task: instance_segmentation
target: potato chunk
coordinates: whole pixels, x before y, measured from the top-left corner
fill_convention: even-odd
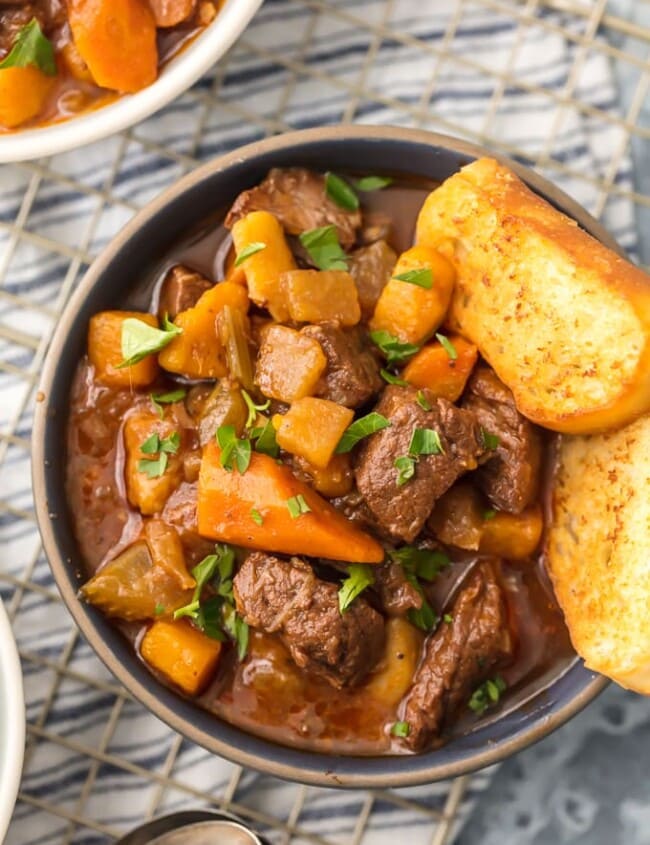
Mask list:
[[[141,654],[144,661],[188,695],[197,695],[206,687],[216,669],[221,651],[221,643],[207,636],[185,621],[171,622],[163,620],[155,622],[148,630],[141,643]]]
[[[443,398],[455,403],[463,392],[468,379],[477,361],[478,351],[476,346],[458,335],[450,335],[448,339],[457,358],[453,358],[439,341],[425,346],[410,360],[402,373],[402,377],[412,385],[419,388],[428,388],[436,398]]]
[[[372,331],[385,330],[403,342],[420,344],[430,336],[442,322],[448,309],[455,281],[455,271],[451,263],[433,248],[419,245],[411,248],[401,255],[395,267],[391,278],[381,292],[370,325]],[[395,278],[418,270],[431,272],[432,286],[428,288]]]
[[[158,366],[155,355],[149,355],[136,364],[119,369],[119,365],[123,360],[121,345],[122,325],[127,318],[136,319],[158,329],[158,320],[154,315],[140,312],[124,311],[102,311],[90,318],[88,338],[88,358],[94,367],[96,380],[108,386],[117,388],[144,387],[152,383],[158,374]]]
[[[0,126],[7,128],[14,128],[37,116],[45,104],[48,95],[54,83],[53,77],[48,76],[32,65],[24,67],[14,66],[0,69]]]
[[[366,684],[366,691],[383,705],[396,706],[410,688],[420,657],[421,648],[424,638],[423,634],[404,618],[390,618],[386,623],[386,643],[383,657]]]
[[[354,475],[349,454],[334,454],[325,468],[317,467],[300,457],[296,455],[296,466],[299,471],[307,475],[313,488],[327,498],[333,498],[343,496],[350,492],[354,483]]]
[[[200,298],[195,306],[180,313],[175,320],[175,325],[182,329],[182,333],[173,339],[159,354],[159,363],[165,370],[195,379],[221,378],[227,375],[226,354],[217,332],[216,319],[226,305],[246,313],[248,306],[248,298],[244,288],[231,282],[222,282],[207,290]]]
[[[309,323],[336,322],[345,327],[351,327],[358,323],[361,315],[357,288],[351,275],[345,271],[294,270],[282,274],[280,281],[281,287],[285,294],[290,317],[293,321]]]
[[[284,416],[276,415],[273,421],[274,427],[278,421],[276,438],[280,447],[293,454],[300,456],[319,469],[326,469],[343,434],[354,418],[355,412],[328,400],[306,397],[295,401]]]
[[[176,454],[167,452],[166,466],[160,475],[150,476],[141,466],[140,462],[155,460],[159,453],[142,453],[142,445],[155,433],[161,440],[169,437],[177,431],[172,422],[166,419],[162,420],[156,415],[150,412],[139,411],[128,417],[124,423],[125,467],[125,475],[127,495],[131,505],[137,508],[145,515],[152,515],[161,512],[167,499],[183,479],[183,466],[179,450]]]
[[[273,317],[279,321],[287,320],[289,316],[284,294],[281,288],[280,279],[281,274],[296,269],[294,258],[287,244],[281,224],[274,215],[266,211],[252,211],[232,226],[233,240],[238,257],[253,244],[264,244],[263,248],[245,258],[241,266],[245,273],[250,298],[259,306],[267,308]]]
[[[286,326],[274,325],[264,331],[262,343],[257,359],[255,381],[264,395],[289,404],[297,400],[310,395],[315,391],[317,384],[327,365],[327,361],[319,342]]]

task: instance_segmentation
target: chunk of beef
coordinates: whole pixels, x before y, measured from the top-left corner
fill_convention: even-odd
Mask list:
[[[244,192],[237,197],[226,218],[225,224],[229,229],[239,219],[252,211],[263,210],[269,211],[277,217],[288,234],[295,235],[316,228],[329,225],[336,225],[340,242],[344,249],[351,247],[356,239],[356,230],[361,226],[361,215],[359,211],[346,211],[327,196],[324,177],[320,174],[301,168],[273,168],[265,180],[257,186]]]
[[[35,17],[43,30],[45,28],[46,20],[44,12],[38,3],[32,3],[0,2],[0,51],[2,59],[12,48],[21,29],[25,26]]]
[[[358,488],[379,523],[392,537],[412,542],[421,530],[436,501],[453,483],[463,473],[476,468],[478,457],[483,454],[480,427],[472,413],[460,409],[443,399],[436,399],[430,391],[423,391],[432,410],[426,411],[417,402],[418,391],[409,387],[388,386],[375,410],[390,420],[391,426],[363,440],[358,458],[355,475]],[[397,459],[408,455],[414,429],[431,429],[438,433],[442,450],[441,454],[421,455],[415,461],[413,477],[400,486],[398,482],[398,470],[394,467]]]
[[[492,456],[476,474],[477,482],[495,508],[516,514],[520,513],[535,500],[538,491],[542,450],[542,443],[539,430],[518,412],[511,392],[499,379],[492,369],[485,364],[475,370],[468,384],[462,406],[474,414],[485,431],[498,437],[498,444]]]
[[[193,307],[204,292],[214,286],[212,282],[200,274],[181,264],[174,266],[167,272],[160,291],[158,310],[161,319],[166,313],[172,321],[179,313]]]
[[[307,325],[300,332],[318,341],[327,359],[327,367],[317,386],[315,395],[332,401],[350,408],[356,408],[364,404],[381,390],[383,383],[379,373],[380,368],[377,360],[365,342],[363,332],[359,329],[343,330],[334,325]]]
[[[271,633],[278,632],[296,664],[311,675],[321,677],[337,688],[354,685],[361,681],[381,657],[384,640],[384,625],[382,617],[361,597],[357,598],[343,615],[338,609],[338,585],[318,579],[310,566],[298,558],[285,559],[256,551],[248,556],[234,579],[234,594],[238,612],[250,626]]]
[[[452,607],[451,622],[439,626],[427,641],[424,654],[405,704],[404,719],[409,725],[409,736],[403,740],[413,750],[423,750],[447,728],[459,709],[470,700],[472,692],[513,655],[513,640],[508,624],[506,604],[496,576],[498,561],[484,561],[473,569]]]
[[[360,247],[351,254],[349,269],[357,287],[362,317],[366,321],[370,319],[383,289],[389,280],[394,269],[397,259],[397,253],[383,240],[379,240],[369,245]]]
[[[378,594],[381,606],[388,616],[405,616],[411,608],[416,610],[422,608],[422,595],[407,578],[400,563],[390,560],[377,567],[372,568],[375,580],[374,587]]]

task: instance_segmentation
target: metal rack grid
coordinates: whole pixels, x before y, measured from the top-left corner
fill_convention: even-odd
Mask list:
[[[444,131],[497,148],[534,166],[575,194],[631,248],[637,244],[637,227],[650,219],[650,189],[632,186],[630,156],[650,149],[649,84],[650,4],[588,0],[267,0],[250,29],[220,65],[169,109],[195,128],[191,134],[168,132],[165,114],[86,151],[0,169],[0,386],[4,392],[0,410],[0,533],[5,548],[0,564],[0,591],[14,624],[23,663],[28,713],[28,736],[24,781],[8,843],[25,842],[20,824],[29,813],[33,842],[106,843],[143,819],[162,811],[198,805],[232,810],[259,827],[277,843],[312,842],[327,845],[382,841],[388,825],[408,833],[416,841],[445,845],[470,798],[485,788],[490,778],[484,774],[430,787],[398,792],[341,793],[298,786],[289,788],[226,763],[214,775],[214,758],[185,742],[144,712],[104,670],[74,629],[56,592],[35,531],[28,472],[32,406],[36,382],[54,324],[88,264],[111,235],[152,196],[201,161],[247,141],[298,126],[347,121],[395,123]],[[555,38],[564,45],[569,60],[556,85],[523,72],[520,60],[532,36]],[[503,131],[502,108],[513,93],[533,99],[547,115],[543,140]],[[474,110],[449,110],[437,99],[441,87],[454,79],[480,78],[488,91]],[[468,21],[496,21],[509,36],[497,62],[483,50],[466,50]],[[584,74],[602,66],[614,69],[629,95],[619,103],[614,90],[590,96]],[[376,69],[386,61],[407,67],[417,78],[418,96],[407,95]],[[562,139],[570,122],[579,120],[596,158],[568,152]],[[106,784],[129,800],[108,820],[103,804]],[[322,834],[325,815],[343,819]],[[145,749],[136,742],[141,729],[150,740]],[[605,138],[606,154],[601,160],[596,151]],[[645,26],[632,16],[640,11],[649,23]],[[48,637],[39,638],[46,619]]]

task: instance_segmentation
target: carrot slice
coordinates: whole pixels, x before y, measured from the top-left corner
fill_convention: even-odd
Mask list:
[[[277,464],[272,457],[255,452],[244,475],[235,470],[229,471],[220,465],[221,450],[214,442],[204,448],[198,490],[198,531],[204,537],[245,547],[282,553],[313,556],[353,562],[378,563],[383,560],[384,552],[380,544],[369,535],[361,531],[307,485],[297,479],[286,466]],[[295,503],[293,517],[289,502]],[[305,512],[299,496],[309,510]]]
[[[401,376],[415,387],[428,388],[438,398],[444,398],[451,402],[455,402],[463,392],[467,381],[477,361],[478,351],[476,346],[459,335],[449,335],[448,340],[450,345],[447,350],[439,341],[425,346],[409,361]]]

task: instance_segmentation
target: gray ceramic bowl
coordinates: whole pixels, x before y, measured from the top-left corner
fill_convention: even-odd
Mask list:
[[[145,668],[116,629],[96,610],[78,600],[82,566],[64,494],[65,434],[71,379],[85,348],[88,319],[99,310],[116,307],[138,278],[183,232],[260,180],[274,166],[302,165],[322,169],[402,173],[442,180],[473,159],[491,152],[446,136],[394,128],[358,127],[318,128],[271,138],[232,152],[194,171],[152,202],[125,227],[86,274],[59,323],[43,372],[33,432],[33,478],[38,520],[46,552],[59,589],[79,628],[102,660],[125,687],[153,713],[187,738],[232,761],[285,778],[311,784],[352,787],[404,787],[464,774],[495,763],[548,734],[578,712],[606,686],[606,680],[586,670],[577,658],[535,697],[437,750],[415,756],[389,757],[340,757],[302,751],[263,740],[217,719],[160,684]],[[536,174],[510,161],[509,165],[532,187],[608,246],[617,246],[603,228],[571,199]]]

